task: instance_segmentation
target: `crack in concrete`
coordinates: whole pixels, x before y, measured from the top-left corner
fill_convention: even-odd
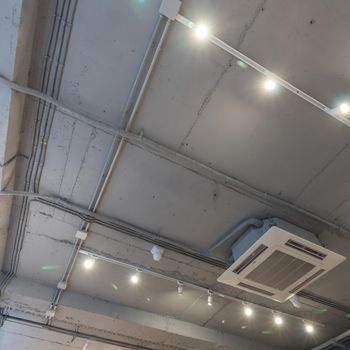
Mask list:
[[[44,238],[49,239],[58,243],[63,244],[70,245],[70,246],[74,245],[74,242],[66,239],[58,239],[47,235],[29,231],[28,229],[26,232],[26,233],[31,235]]]
[[[18,153],[16,154],[3,163],[0,162],[0,168],[3,168],[9,165],[15,160],[20,157],[22,157],[26,159],[30,158],[29,157],[21,153]]]
[[[204,322],[202,324],[203,327],[206,327],[208,323],[214,319],[215,319],[215,318],[223,309],[227,307],[230,303],[225,303],[217,310]]]
[[[80,179],[80,175],[84,165],[85,165],[86,161],[87,154],[90,149],[92,142],[96,137],[96,128],[93,128],[90,133],[88,143],[85,149],[85,151],[78,170],[77,175],[72,188],[71,191],[69,198],[71,200],[75,190],[77,184],[79,179]]]
[[[293,201],[294,204],[305,192],[310,185],[321,175],[328,169],[330,165],[334,163],[337,158],[349,147],[350,143],[350,142],[348,142],[327,162],[310,180],[306,183],[297,195]]]
[[[232,56],[228,61],[215,82],[213,87],[209,90],[204,99],[200,107],[197,112],[197,115],[192,125],[187,133],[183,139],[178,150],[180,150],[184,146],[194,127],[206,108],[210,102],[219,85],[226,74],[231,68],[236,57]],[[267,0],[262,0],[257,7],[252,17],[244,26],[244,28],[240,34],[237,44],[235,47],[237,50],[242,45],[249,31],[254,25],[259,14],[263,11],[266,4]]]
[[[48,340],[43,338],[34,336],[26,335],[22,333],[7,331],[9,330],[4,331],[0,329],[0,332],[6,333],[18,336],[29,339],[34,340],[38,340],[47,343],[54,344],[67,347],[68,346],[81,350],[80,345],[79,347],[74,345],[69,345],[66,343],[61,342],[57,341]]]

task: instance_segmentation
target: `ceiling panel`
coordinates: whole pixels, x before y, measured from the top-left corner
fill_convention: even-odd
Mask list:
[[[220,235],[224,233],[236,223],[244,218],[252,216],[264,216],[266,208],[257,202],[197,175],[190,171],[144,151],[134,146],[128,145],[118,163],[99,208],[99,213],[120,218],[135,225],[175,240],[186,242],[186,244],[204,250]]]
[[[60,98],[66,105],[92,116],[96,116],[116,127],[119,123],[130,89],[135,78],[159,15],[158,10],[161,0],[142,1],[134,0],[123,0],[117,1],[109,0],[103,1],[103,6],[98,2],[91,0],[78,2],[63,78],[61,89]]]

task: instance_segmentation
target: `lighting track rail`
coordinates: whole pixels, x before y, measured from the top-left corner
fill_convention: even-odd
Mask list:
[[[341,122],[350,128],[350,117],[348,120],[346,116],[350,111],[350,106],[346,103],[344,103],[338,107],[332,109],[322,103],[277,75],[255,61],[208,32],[203,27],[203,25],[197,25],[193,22],[180,14],[176,14],[175,20],[190,29],[199,28],[198,36],[202,39],[206,39],[215,45],[259,72],[265,76],[271,81],[285,88],[294,94],[321,110],[333,118],[334,118]]]
[[[126,262],[113,257],[113,258],[100,254],[99,254],[87,249],[80,249],[79,253],[88,257],[94,259],[102,261],[123,267],[135,271],[135,270],[168,281],[173,282],[176,287],[180,282],[182,286],[187,286],[193,289],[198,290],[205,293],[211,295],[211,299],[209,306],[212,302],[212,297],[217,296],[227,300],[244,304],[245,300],[238,297],[234,297],[214,290],[206,286],[200,285],[192,281],[179,280],[173,277],[167,275],[163,273],[156,272],[150,269],[137,265]],[[309,321],[304,318],[288,313],[278,311],[278,313],[287,317],[290,318],[320,327],[325,327],[325,325],[321,323],[314,321]],[[273,310],[268,307],[262,305],[249,302],[249,304],[257,308],[269,312]]]

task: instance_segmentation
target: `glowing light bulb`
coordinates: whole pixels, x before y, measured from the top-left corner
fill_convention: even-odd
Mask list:
[[[275,316],[274,319],[275,324],[279,326],[283,324],[283,321],[282,317],[279,316]]]
[[[209,33],[208,28],[207,26],[203,24],[200,24],[195,27],[195,33],[197,37],[197,38],[201,39],[205,39],[208,35]]]
[[[139,278],[138,274],[133,274],[130,279],[131,283],[136,284],[139,282]]]
[[[341,105],[340,103],[339,110],[342,114],[348,114],[350,111],[350,105],[347,103],[342,103]]]
[[[212,306],[213,302],[213,296],[212,292],[208,291],[208,301],[207,299],[208,306]]]
[[[265,91],[266,90],[270,92],[276,89],[277,85],[277,84],[274,80],[270,79],[267,79],[264,84]]]
[[[253,315],[253,311],[250,307],[246,306],[245,308],[244,306],[244,313],[247,317],[251,317]]]
[[[91,269],[93,266],[95,262],[95,260],[91,258],[87,258],[84,262],[84,265],[85,269]]]
[[[306,324],[305,327],[306,332],[311,334],[312,333],[314,332],[314,327],[310,324]]]

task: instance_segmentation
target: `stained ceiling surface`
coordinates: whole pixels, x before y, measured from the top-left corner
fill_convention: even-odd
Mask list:
[[[316,347],[348,330],[350,323],[350,218],[350,128],[280,85],[271,93],[263,88],[265,76],[205,38],[199,41],[194,32],[178,21],[160,15],[161,0],[50,0],[4,0],[0,5],[0,76],[0,227],[1,289],[0,348],[69,350],[158,349],[174,350],[219,349],[306,350]],[[332,109],[350,98],[350,3],[346,0],[279,1],[275,0],[183,0],[178,13],[196,23],[205,23],[212,34]],[[299,308],[288,302],[280,303],[216,282],[228,263],[232,241],[228,241],[213,251],[207,250],[219,238],[248,218],[265,219],[277,217],[316,234],[323,246],[346,257],[346,261],[301,291],[298,296]],[[154,245],[161,247],[163,255],[159,261],[154,260],[150,251]],[[276,314],[284,318],[281,328],[273,324]],[[248,305],[253,309],[253,317],[247,317],[242,310]],[[312,335],[304,330],[307,323],[315,327]]]

